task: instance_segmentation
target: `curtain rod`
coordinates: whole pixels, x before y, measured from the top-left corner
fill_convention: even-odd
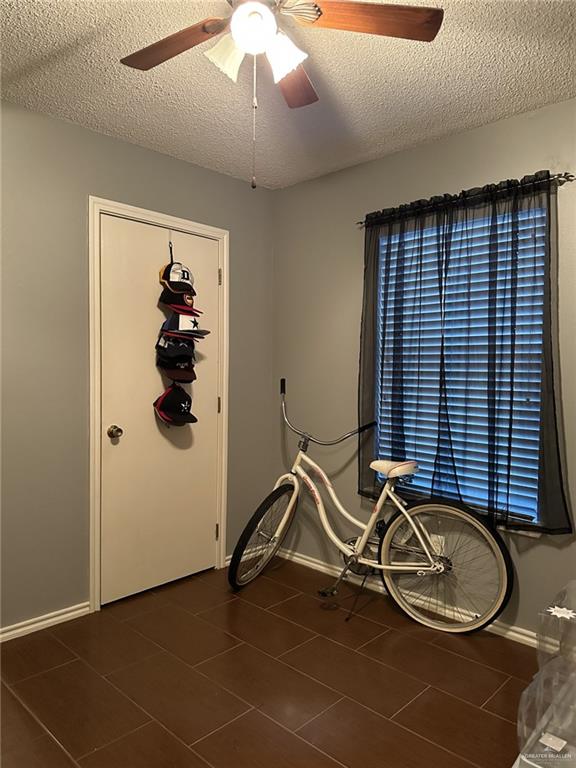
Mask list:
[[[576,181],[576,175],[567,171],[565,172],[560,172],[555,174],[551,174],[547,180],[554,182],[556,182],[559,187],[567,183],[571,183]],[[471,195],[466,199],[472,199],[475,197],[485,194],[482,188],[475,195]],[[365,228],[365,218],[364,220],[355,222],[359,228]]]

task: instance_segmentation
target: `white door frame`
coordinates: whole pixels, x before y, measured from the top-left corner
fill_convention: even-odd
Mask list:
[[[89,230],[90,386],[90,611],[100,610],[101,528],[101,306],[100,281],[100,216],[105,214],[149,224],[215,240],[218,244],[218,259],[222,277],[219,325],[219,394],[221,405],[218,421],[218,462],[217,523],[219,527],[219,537],[216,543],[216,568],[225,566],[226,545],[228,409],[228,334],[229,320],[228,281],[229,235],[228,231],[160,213],[96,197],[89,195]]]

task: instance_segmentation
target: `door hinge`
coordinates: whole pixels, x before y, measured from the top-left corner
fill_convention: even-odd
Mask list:
[[[219,540],[219,524],[217,523],[215,527],[215,536],[216,540]]]
[[[222,285],[222,268],[219,267],[218,270],[218,285]]]
[[[217,412],[220,413],[221,413],[221,398],[222,397],[218,396],[217,401]]]

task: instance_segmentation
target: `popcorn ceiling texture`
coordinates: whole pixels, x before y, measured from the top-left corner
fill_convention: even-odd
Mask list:
[[[310,56],[305,66],[321,98],[318,103],[299,110],[289,110],[273,83],[266,61],[258,61],[258,178],[260,186],[283,187],[395,152],[420,143],[576,96],[576,0],[417,0],[411,4],[440,5],[445,9],[444,25],[434,43],[421,43],[321,29],[303,29],[290,19],[283,19],[284,28]],[[213,43],[206,43],[146,73],[132,70],[118,63],[121,57],[206,17],[228,15],[230,6],[223,0],[35,0],[1,0],[3,97],[34,111],[46,113],[213,170],[244,179],[251,177],[251,61],[247,56],[235,85],[201,54]]]

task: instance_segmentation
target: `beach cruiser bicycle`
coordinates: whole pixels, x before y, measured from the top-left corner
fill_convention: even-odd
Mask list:
[[[348,432],[335,440],[323,441],[293,426],[288,417],[286,405],[286,384],[283,378],[280,385],[283,419],[290,430],[300,436],[299,449],[290,472],[279,477],[272,491],[263,501],[250,519],[238,541],[231,560],[228,577],[232,588],[240,589],[256,578],[278,551],[294,517],[301,488],[305,486],[314,501],[323,530],[342,555],[344,566],[334,585],[318,592],[323,598],[335,595],[341,582],[349,572],[365,576],[379,572],[388,594],[407,615],[427,627],[451,633],[461,633],[479,630],[494,621],[507,604],[513,586],[513,571],[510,556],[497,530],[473,512],[456,504],[430,501],[407,504],[394,489],[398,481],[418,472],[416,461],[374,460],[370,466],[384,481],[382,491],[366,523],[358,519],[342,506],[326,473],[307,453],[310,443],[326,446],[335,445],[371,427],[373,423]],[[317,485],[322,483],[337,512],[359,530],[359,536],[343,541],[332,528]],[[382,514],[391,504],[392,514],[385,519]]]

